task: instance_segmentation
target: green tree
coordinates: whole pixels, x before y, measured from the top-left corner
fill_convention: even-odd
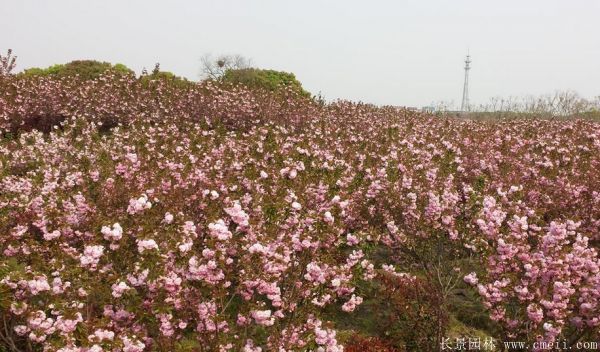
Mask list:
[[[148,74],[145,70],[142,74],[139,79],[144,86],[148,86],[151,81],[163,81],[175,86],[180,87],[184,87],[196,84],[195,82],[187,80],[186,78],[176,75],[171,72],[167,71],[160,71],[160,63],[157,63],[151,73]]]
[[[32,68],[24,70],[22,75],[27,76],[43,76],[66,77],[72,77],[77,76],[82,79],[88,80],[97,78],[108,71],[111,70],[116,73],[127,75],[135,75],[134,71],[120,63],[113,65],[107,62],[102,62],[94,60],[76,60],[65,64],[58,64],[45,68]]]
[[[222,78],[223,82],[235,84],[242,84],[252,88],[259,88],[271,91],[276,91],[285,88],[289,88],[305,96],[310,96],[310,93],[303,89],[301,84],[296,78],[294,74],[286,72],[253,68],[247,68],[243,69],[231,69],[226,71]]]

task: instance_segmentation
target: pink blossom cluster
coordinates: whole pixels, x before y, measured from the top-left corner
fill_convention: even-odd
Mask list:
[[[595,329],[600,325],[597,299],[600,295],[600,260],[597,250],[590,246],[589,238],[578,232],[582,223],[569,220],[563,222],[553,221],[543,227],[535,224],[541,222],[534,211],[515,206],[515,198],[505,195],[500,203],[487,197],[477,223],[483,234],[492,240],[478,249],[486,258],[486,272],[482,275],[471,273],[463,278],[467,283],[476,287],[492,317],[505,326],[511,337],[553,342],[560,338],[565,331]],[[516,301],[517,309],[513,308]]]

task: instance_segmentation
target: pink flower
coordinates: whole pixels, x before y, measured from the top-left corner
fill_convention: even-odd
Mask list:
[[[297,170],[295,169],[291,169],[288,174],[288,177],[291,179],[295,179],[297,176]]]
[[[59,330],[64,333],[69,333],[74,332],[76,328],[78,323],[82,322],[83,320],[82,316],[80,312],[77,312],[75,318],[76,319],[67,319],[62,316],[58,316],[55,323],[55,327]]]
[[[124,281],[120,281],[119,283],[115,284],[112,285],[112,296],[116,298],[120,298],[125,292],[131,289]]]
[[[101,230],[101,232],[104,236],[103,235],[104,239],[111,241],[118,241],[122,238],[123,230],[120,224],[118,223],[114,223],[111,228],[107,226],[103,226]]]
[[[159,329],[163,335],[169,337],[174,335],[175,331],[174,327],[171,321],[173,315],[169,314],[158,314],[161,324],[159,328]]]
[[[142,196],[136,199],[131,199],[127,210],[129,214],[135,214],[140,212],[146,209],[150,209],[152,207],[152,203],[148,200],[148,196],[144,193]]]
[[[43,237],[46,241],[50,241],[54,239],[59,238],[61,234],[61,232],[57,230],[54,231],[49,233],[45,233],[43,236]]]
[[[147,250],[159,249],[158,248],[158,246],[155,240],[151,239],[146,239],[148,240],[138,240],[137,243],[138,253],[142,253]]]
[[[18,302],[12,302],[10,308],[11,313],[15,314],[16,315],[20,315],[24,313],[27,309],[28,308],[28,304],[26,302],[22,302],[16,303]]]
[[[231,239],[233,235],[232,234],[223,220],[219,219],[217,222],[209,224],[208,226],[211,236],[221,241],[225,241]]]
[[[259,243],[255,243],[248,248],[248,252],[253,254],[254,253],[266,254],[268,252],[268,248]]]
[[[358,237],[353,235],[349,233],[346,237],[347,243],[350,246],[356,245],[360,242],[359,241]]]
[[[143,352],[145,347],[145,344],[138,340],[133,337],[133,339],[130,339],[130,338],[126,336],[121,338],[123,343],[123,352]]]
[[[251,316],[253,317],[257,324],[265,326],[270,326],[274,324],[274,319],[271,315],[271,310],[256,310],[251,312]]]
[[[334,218],[331,213],[332,212],[327,211],[326,213],[325,211],[324,218],[325,222],[329,224],[333,224],[334,220]]]
[[[471,273],[465,276],[464,279],[465,282],[471,285],[475,285],[479,283],[478,282],[477,276],[475,272],[471,272]]]
[[[23,336],[29,332],[29,328],[25,325],[17,325],[13,328],[15,332],[15,333],[20,336]]]
[[[238,325],[243,326],[247,324],[248,323],[248,319],[245,316],[238,314],[236,322]]]
[[[330,329],[326,328],[322,328],[322,323],[320,320],[316,320],[313,322],[314,328],[315,342],[319,345],[324,347],[319,348],[320,351],[335,352],[343,352],[343,347],[338,344],[336,338],[336,334],[335,330]]]
[[[342,309],[343,311],[347,312],[351,312],[355,310],[355,308],[363,302],[363,298],[359,296],[356,296],[353,294],[350,299],[345,303],[343,304]]]
[[[21,225],[17,225],[11,232],[12,237],[16,239],[17,239],[21,238],[27,231],[29,229],[25,226]]]
[[[100,245],[89,245],[84,247],[84,253],[80,257],[80,262],[83,267],[89,267],[94,269],[99,262],[100,258],[103,254],[104,250],[104,247]]]
[[[538,305],[534,303],[532,303],[527,306],[527,314],[530,320],[536,323],[540,323],[543,319],[543,312],[542,308]]]
[[[306,269],[306,273],[304,276],[305,279],[312,282],[316,283],[320,283],[322,284],[326,282],[327,278],[327,272],[320,266],[316,263],[312,262],[307,265]]]
[[[94,334],[89,336],[87,340],[101,342],[105,340],[110,341],[114,339],[115,334],[113,331],[102,329],[98,329],[94,331]]]
[[[246,343],[243,348],[242,352],[262,352],[262,348],[254,345],[254,343],[251,339],[247,339],[249,340],[246,340]]]
[[[249,217],[243,210],[239,202],[237,201],[236,200],[231,208],[226,208],[224,209],[226,213],[230,216],[235,223],[243,227],[248,226],[248,223]]]

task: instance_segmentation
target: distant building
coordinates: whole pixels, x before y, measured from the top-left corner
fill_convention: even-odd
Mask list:
[[[425,106],[421,108],[421,112],[428,113],[434,113],[436,110],[437,109],[433,106]]]

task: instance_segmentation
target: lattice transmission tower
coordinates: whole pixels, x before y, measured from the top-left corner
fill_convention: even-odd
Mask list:
[[[465,112],[470,110],[469,101],[469,71],[471,67],[470,68],[471,61],[469,53],[466,57],[465,64],[465,74],[464,81],[463,94],[461,106],[461,111]]]

